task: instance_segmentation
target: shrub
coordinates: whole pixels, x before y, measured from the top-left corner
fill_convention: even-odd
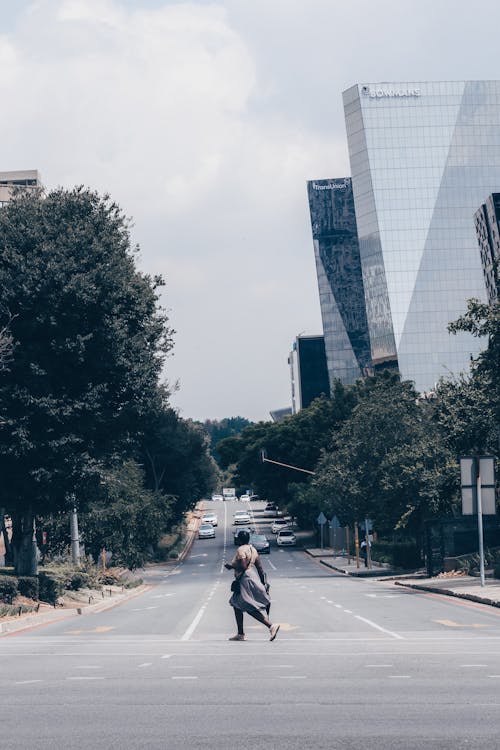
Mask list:
[[[493,569],[493,577],[497,579],[500,579],[500,562],[496,563],[494,568]]]
[[[20,576],[18,579],[18,590],[20,594],[26,597],[34,600],[38,600],[39,596],[39,582],[37,576]]]
[[[56,574],[50,571],[39,572],[39,596],[40,600],[53,604],[55,604],[57,600],[62,594],[65,588],[63,579]]]
[[[408,570],[420,567],[422,563],[419,549],[416,544],[409,542],[389,542],[381,541],[373,544],[371,550],[371,555],[373,560],[381,562],[387,562],[397,568]]]
[[[18,593],[18,580],[15,576],[0,575],[0,601],[11,604]]]

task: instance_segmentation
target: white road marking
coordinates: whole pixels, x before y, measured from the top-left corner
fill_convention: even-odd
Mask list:
[[[102,680],[106,679],[104,677],[96,676],[71,676],[73,677],[68,677],[65,679],[76,681],[76,680],[80,681],[87,680]]]
[[[307,679],[307,677],[306,676],[298,675],[293,676],[291,675],[287,675],[285,676],[279,676],[280,679]]]
[[[172,655],[170,654],[166,654],[161,656],[161,659],[170,659]]]
[[[189,641],[191,637],[202,618],[205,612],[208,603],[213,596],[216,590],[220,583],[220,580],[218,580],[209,595],[206,601],[200,609],[193,620],[181,638],[181,641]]]
[[[31,684],[43,682],[42,681],[41,679],[31,679],[33,680],[30,680],[18,681],[13,684],[20,685]]]
[[[396,639],[403,640],[403,636],[388,630],[367,619],[362,617],[358,615],[355,615],[356,619],[357,619],[380,631],[385,633]]]
[[[364,666],[367,668],[391,668],[394,666],[391,664],[368,664]]]
[[[172,676],[171,679],[174,680],[194,680],[198,679],[198,676],[192,676],[183,675],[179,676]]]
[[[152,664],[151,662],[147,662],[138,665],[138,668],[143,668],[151,666]]]
[[[352,611],[347,609],[342,610],[345,612],[343,613],[352,614]]]
[[[411,679],[411,676],[409,675],[390,675],[389,674],[388,679]]]
[[[270,561],[272,560],[268,560],[268,562],[272,569],[276,571],[277,569],[277,567]]]
[[[80,666],[76,666],[76,669],[102,669],[102,667],[97,665],[84,665]]]
[[[461,664],[460,667],[467,668],[484,667],[488,667],[488,665],[486,664]]]

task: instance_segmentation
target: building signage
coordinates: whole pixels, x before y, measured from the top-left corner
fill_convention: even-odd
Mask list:
[[[324,184],[319,184],[313,181],[312,184],[313,189],[318,191],[331,190],[339,190],[344,189],[349,186],[349,180],[346,179],[340,182],[335,182]]]
[[[422,91],[418,88],[401,88],[401,89],[385,87],[374,87],[365,85],[361,87],[361,93],[365,96],[372,98],[403,98],[420,97]]]

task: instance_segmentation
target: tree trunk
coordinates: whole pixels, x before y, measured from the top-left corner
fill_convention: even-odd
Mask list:
[[[11,543],[13,554],[15,571],[17,575],[26,576],[36,576],[38,573],[37,548],[35,534],[35,520],[33,512],[29,508],[24,515],[13,517],[13,530]]]
[[[11,544],[8,534],[8,531],[5,524],[5,508],[0,508],[0,532],[3,537],[5,551],[4,562],[4,566],[13,565],[13,560]]]

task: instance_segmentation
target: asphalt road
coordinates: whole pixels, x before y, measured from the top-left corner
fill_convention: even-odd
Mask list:
[[[349,578],[328,570],[299,550],[272,548],[271,555],[262,558],[271,582],[272,620],[282,623],[278,638],[270,644],[266,628],[249,618],[245,620],[247,642],[228,642],[235,630],[233,614],[228,604],[231,575],[222,564],[234,554],[231,518],[237,503],[217,503],[219,522],[215,540],[196,540],[189,558],[180,565],[151,568],[146,575],[153,586],[148,592],[108,611],[71,619],[0,638],[0,745],[11,750],[72,750],[201,749],[236,750],[242,746],[254,750],[363,748],[370,750],[402,748],[491,749],[500,746],[500,610],[443,596],[401,589],[388,582]],[[259,528],[266,531],[271,523],[262,521],[261,504],[251,505]]]

